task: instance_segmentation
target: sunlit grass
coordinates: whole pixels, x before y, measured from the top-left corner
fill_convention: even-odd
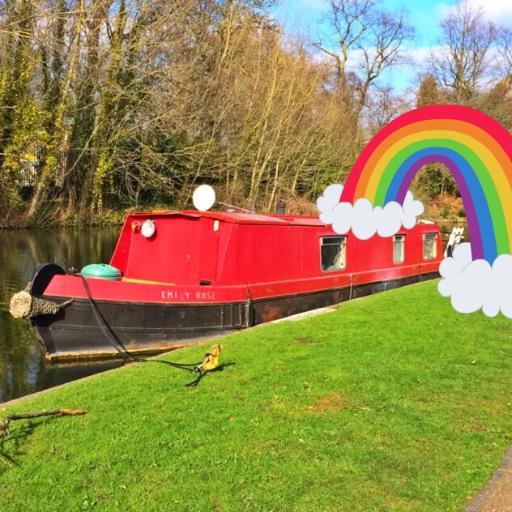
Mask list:
[[[0,510],[132,510],[217,511],[268,510],[285,511],[460,510],[497,467],[512,437],[512,322],[503,318],[489,319],[480,314],[465,316],[455,313],[430,282],[343,304],[336,312],[296,322],[288,322],[261,327],[225,338],[224,369],[206,377],[196,388],[185,388],[191,375],[159,363],[140,363],[69,385],[15,406],[15,411],[62,407],[87,409],[87,415],[13,424],[13,438],[5,442],[4,453],[12,462],[0,461]],[[184,362],[198,360],[205,348],[195,347],[163,357]]]

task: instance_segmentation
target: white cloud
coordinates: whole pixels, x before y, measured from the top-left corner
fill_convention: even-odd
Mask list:
[[[320,220],[326,224],[330,224],[335,232],[339,234],[345,234],[351,231],[358,239],[366,240],[377,234],[382,237],[390,237],[397,233],[401,228],[411,229],[416,223],[416,218],[424,212],[423,204],[419,201],[414,199],[412,193],[408,192],[404,201],[403,205],[393,201],[388,203],[383,207],[373,205],[368,199],[360,198],[354,204],[339,201],[343,188],[342,184],[334,184],[327,187],[322,196],[317,199],[317,206],[320,212]]]
[[[419,65],[424,65],[428,64],[432,56],[435,56],[447,48],[445,46],[437,45],[433,45],[433,46],[413,48],[406,49],[406,55],[409,60],[411,65],[415,67]]]
[[[440,20],[444,19],[454,12],[456,8],[456,5],[446,4],[442,3],[437,6],[437,14]]]
[[[474,8],[481,9],[489,21],[491,21],[499,25],[505,25],[508,23],[512,22],[512,0],[469,0],[470,5]],[[440,4],[438,7],[438,12],[441,19],[445,18],[456,11],[457,5]]]
[[[509,0],[498,0],[486,1],[480,0],[479,4],[489,19],[497,24],[504,24],[512,21],[512,2]]]
[[[512,255],[508,254],[500,255],[491,266],[487,261],[482,259],[472,260],[470,243],[464,243],[456,247],[452,257],[445,258],[440,266],[439,272],[443,278],[438,285],[438,290],[442,296],[451,298],[451,303],[454,309],[461,313],[472,313],[481,309],[486,316],[493,317],[500,312],[508,318],[512,318],[512,295],[510,291],[512,287]]]

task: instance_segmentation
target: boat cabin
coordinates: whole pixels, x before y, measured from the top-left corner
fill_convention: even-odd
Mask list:
[[[374,237],[366,241],[359,240],[351,234],[337,235],[316,217],[262,215],[239,213],[183,211],[170,212],[133,213],[127,217],[111,261],[112,265],[121,271],[124,280],[194,286],[220,286],[316,279],[342,274],[355,274],[387,270],[390,275],[397,274],[398,269],[438,262],[442,255],[442,242],[436,224],[420,224],[389,238]],[[153,225],[149,233],[145,233],[144,226]]]

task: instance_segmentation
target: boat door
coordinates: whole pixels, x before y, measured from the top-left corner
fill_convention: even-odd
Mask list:
[[[202,217],[201,222],[201,235],[199,262],[199,284],[207,286],[214,283],[216,279],[218,252],[220,229],[220,220]]]

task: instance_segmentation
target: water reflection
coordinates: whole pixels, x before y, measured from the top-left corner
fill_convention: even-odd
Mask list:
[[[92,229],[86,230],[36,230],[0,231],[0,403],[8,400],[97,372],[115,365],[111,363],[73,366],[53,366],[46,363],[37,338],[28,321],[14,321],[8,313],[8,305],[11,295],[23,288],[31,278],[34,267],[44,262],[54,262],[66,268],[73,266],[80,268],[87,263],[96,262],[108,262],[117,239],[118,229]]]

